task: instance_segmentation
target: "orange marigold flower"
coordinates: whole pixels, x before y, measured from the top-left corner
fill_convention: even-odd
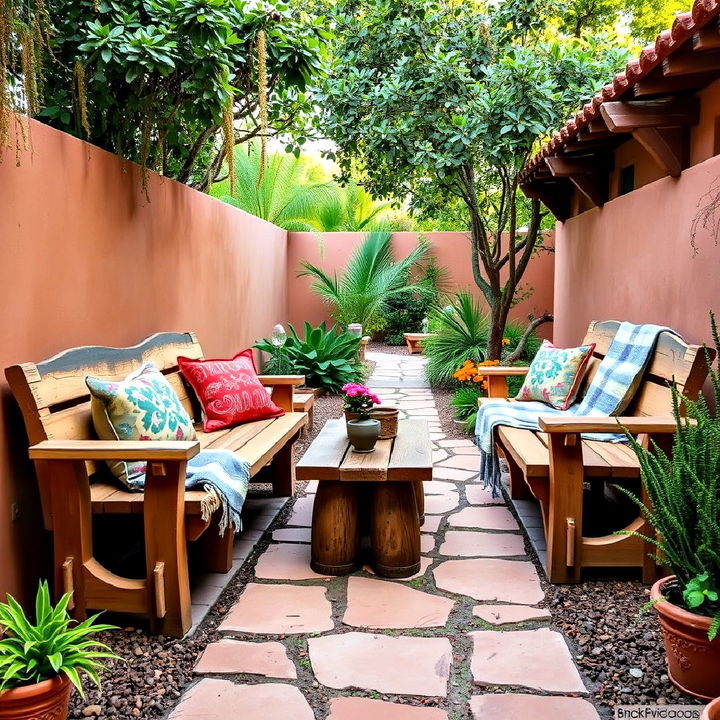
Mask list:
[[[511,341],[510,340],[509,338],[503,338],[502,340],[502,344],[505,345],[509,345]]]

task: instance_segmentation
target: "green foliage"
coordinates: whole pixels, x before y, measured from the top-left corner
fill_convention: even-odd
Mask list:
[[[307,387],[323,387],[336,394],[345,383],[356,382],[360,377],[363,368],[357,358],[361,339],[346,332],[337,330],[334,324],[328,331],[324,322],[314,330],[307,321],[304,325],[304,337],[300,337],[293,326],[289,325],[290,334],[283,348],[283,353],[288,360],[293,373],[305,375]],[[257,342],[254,347],[275,357],[276,349],[269,340],[264,339]],[[269,365],[265,370],[271,374],[275,370]]]
[[[176,179],[206,188],[220,170],[223,153],[219,140],[222,112],[232,100],[237,143],[259,134],[259,119],[256,36],[263,29],[267,37],[268,115],[270,134],[294,130],[297,144],[304,141],[304,122],[313,109],[307,93],[308,83],[322,71],[325,42],[329,35],[321,21],[278,0],[270,4],[256,0],[161,0],[139,3],[128,0],[58,0],[46,4],[49,23],[49,51],[43,55],[44,103],[39,118],[64,131],[83,137],[107,150],[152,167]],[[82,79],[77,74],[76,61],[82,69]]]
[[[720,629],[720,603],[717,598],[720,591],[720,422],[702,395],[694,402],[680,395],[680,391],[673,385],[674,414],[677,426],[670,457],[655,445],[650,451],[643,448],[630,436],[632,446],[640,462],[642,481],[649,499],[647,506],[632,493],[627,493],[641,506],[648,521],[656,531],[657,538],[649,540],[658,548],[658,559],[676,575],[687,607],[714,618],[713,633]],[[710,370],[710,377],[714,392],[715,407],[720,409],[720,371],[716,366]],[[715,349],[720,352],[720,344],[714,315],[710,314]]]
[[[466,431],[470,432],[474,430],[478,407],[478,399],[485,396],[484,390],[478,385],[460,387],[451,398],[450,405],[454,410],[454,415],[456,419],[465,421],[465,427]]]
[[[453,373],[468,359],[476,363],[487,360],[487,343],[489,331],[489,318],[482,308],[479,301],[470,292],[459,292],[450,307],[442,309],[432,309],[431,314],[434,334],[424,342],[424,353],[428,359],[425,372],[431,384],[438,385],[451,382]]]
[[[376,0],[371,4],[354,0],[338,0],[330,7],[336,30],[331,67],[318,96],[324,130],[338,146],[337,159],[346,176],[355,173],[376,197],[411,196],[415,211],[442,209],[458,199],[464,206],[474,278],[489,304],[491,328],[487,351],[494,360],[500,357],[502,332],[519,283],[538,241],[544,218],[539,202],[528,200],[519,190],[519,172],[537,147],[537,140],[558,125],[626,62],[627,50],[614,50],[603,36],[574,38],[546,29],[559,22],[554,3],[539,0],[485,3],[457,3],[446,0]],[[526,224],[527,233],[518,232]]]
[[[307,155],[280,153],[272,153],[267,156],[265,167],[261,177],[259,143],[253,142],[235,150],[235,180],[233,193],[228,179],[215,183],[210,190],[210,194],[245,211],[290,231],[333,232],[345,231],[352,232],[384,228],[389,229],[390,222],[387,216],[389,203],[376,202],[363,188],[353,183],[342,186],[335,182]]]
[[[385,337],[385,343],[391,345],[405,345],[404,332],[421,332],[423,319],[428,317],[431,309],[437,302],[439,293],[446,285],[447,270],[437,265],[433,257],[420,274],[419,287],[416,291],[405,290],[389,298],[386,303],[386,309],[383,316]]]
[[[18,602],[11,596],[7,595],[7,603],[0,603],[0,625],[5,633],[0,641],[0,690],[20,686],[33,684],[53,678],[64,673],[84,697],[81,678],[84,674],[100,687],[99,670],[105,668],[101,659],[119,659],[107,646],[90,638],[94,633],[115,628],[110,625],[98,624],[96,615],[80,623],[71,619],[67,612],[70,595],[65,594],[55,607],[51,603],[48,585],[46,581],[40,583],[36,597],[35,622],[31,622]]]
[[[397,262],[393,260],[391,248],[391,234],[387,232],[372,232],[354,251],[341,277],[330,276],[318,267],[304,261],[299,276],[309,276],[313,278],[312,288],[332,309],[333,319],[343,327],[351,323],[362,323],[365,333],[372,333],[383,328],[383,315],[386,311],[388,300],[404,291],[421,291],[423,286],[408,284],[413,268],[427,255],[427,243],[421,240],[416,248],[405,258]]]

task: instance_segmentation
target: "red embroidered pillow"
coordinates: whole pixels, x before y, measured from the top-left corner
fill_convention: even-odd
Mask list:
[[[209,432],[251,421],[276,417],[283,415],[285,411],[273,403],[267,390],[258,380],[251,350],[247,349],[228,361],[218,359],[200,361],[178,356],[178,363],[181,373],[193,388],[203,408],[204,414],[204,430]]]

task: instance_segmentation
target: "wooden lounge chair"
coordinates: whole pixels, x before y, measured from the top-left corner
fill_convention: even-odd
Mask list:
[[[655,563],[648,557],[649,545],[637,537],[611,533],[596,537],[583,536],[583,484],[588,485],[591,492],[585,502],[604,497],[606,482],[628,483],[639,493],[639,466],[633,450],[625,445],[582,440],[580,433],[619,432],[624,427],[646,445],[651,437],[664,445],[677,427],[672,415],[672,398],[670,382],[675,381],[683,395],[696,399],[707,376],[708,361],[715,353],[696,345],[687,345],[676,336],[666,332],[660,334],[654,353],[631,403],[621,418],[548,418],[540,420],[541,432],[501,426],[496,429],[495,445],[509,466],[510,492],[522,521],[528,517],[526,501],[532,496],[540,503],[544,538],[537,538],[537,528],[527,528],[552,583],[578,583],[582,567],[643,567],[643,579],[648,583],[656,573]],[[584,384],[587,387],[621,323],[611,322],[591,322],[582,344],[597,343]],[[528,369],[521,367],[486,367],[481,371],[488,379],[489,398],[507,398],[506,377],[526,374]],[[649,533],[642,516],[636,516],[624,529]]]
[[[232,565],[233,532],[220,537],[217,527],[218,512],[209,521],[203,520],[203,506],[218,509],[217,499],[202,490],[184,491],[186,462],[202,448],[227,449],[238,452],[251,466],[251,476],[273,484],[275,495],[293,495],[295,478],[293,444],[308,421],[306,412],[293,412],[293,387],[305,381],[302,376],[260,376],[264,385],[272,387],[272,400],[288,412],[280,417],[246,424],[207,434],[197,427],[198,442],[152,442],[102,441],[95,439],[85,378],[88,374],[107,380],[120,380],[149,360],[163,372],[192,418],[199,420],[201,411],[193,394],[186,385],[177,367],[177,356],[202,359],[202,349],[193,333],[160,333],[130,348],[84,347],[70,349],[37,364],[27,363],[6,368],[5,375],[23,414],[30,443],[30,456],[36,463],[45,527],[53,533],[55,593],[71,592],[75,617],[83,618],[88,608],[148,614],[154,632],[181,637],[192,626],[186,541],[200,541],[206,570],[225,573]],[[144,515],[146,577],[139,579],[120,577],[102,566],[93,555],[92,524],[106,515],[135,513]],[[147,460],[146,492],[130,493],[110,478],[102,460]]]

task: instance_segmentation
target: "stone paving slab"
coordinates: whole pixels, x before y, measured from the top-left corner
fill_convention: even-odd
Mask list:
[[[479,472],[473,472],[438,466],[434,466],[432,475],[434,479],[443,480],[449,480],[461,482],[465,482],[477,478]],[[433,433],[430,433],[432,439]]]
[[[169,716],[169,720],[227,720],[230,714],[237,713],[244,720],[286,720],[291,717],[295,720],[315,720],[312,709],[299,689],[288,684],[268,683],[249,685],[236,684],[228,680],[205,678],[186,692],[178,705]]]
[[[596,710],[588,701],[581,698],[565,697],[554,697],[508,693],[506,694],[480,695],[473,696],[469,702],[473,720],[551,720],[599,720],[599,716]]]
[[[331,699],[330,714],[327,720],[449,720],[446,712],[438,708],[426,708],[404,705],[367,698],[355,697],[340,697]]]
[[[290,517],[288,518],[287,525],[292,526],[301,526],[310,527],[312,518],[312,510],[314,502],[314,495],[307,497],[297,498],[293,506]]]
[[[533,564],[528,561],[518,561],[491,558],[474,559],[446,560],[433,569],[433,573],[437,587],[448,592],[465,595],[480,601],[501,602],[520,604],[538,604],[544,597],[539,578]]]
[[[502,496],[500,496],[493,498],[491,490],[484,488],[482,484],[466,484],[465,487],[466,498],[471,505],[505,505],[505,502]]]
[[[298,544],[282,543],[269,546],[265,552],[259,557],[255,570],[256,578],[268,580],[288,580],[292,581],[305,580],[328,580],[329,576],[317,574],[310,567],[310,546],[306,544]]]
[[[476,529],[493,530],[519,530],[518,524],[514,517],[505,506],[501,507],[481,507],[466,507],[459,512],[449,516],[447,524],[451,527],[463,527]]]
[[[431,553],[435,548],[436,542],[436,538],[434,533],[421,533],[421,553]]]
[[[307,527],[286,527],[284,528],[280,528],[272,532],[272,539],[277,542],[288,542],[311,543],[311,528]]]
[[[297,679],[297,672],[295,666],[288,656],[286,647],[281,642],[250,642],[226,639],[207,645],[194,669],[194,674],[251,674],[280,679]]]
[[[551,613],[545,608],[535,608],[527,606],[513,605],[478,605],[473,608],[473,615],[480,618],[489,623],[495,625],[501,625],[528,621],[547,620],[551,619]]]
[[[434,515],[426,514],[425,517],[424,522],[421,526],[421,532],[437,532],[438,529],[443,516],[441,515]]]
[[[239,632],[275,635],[322,632],[334,629],[332,618],[332,607],[326,596],[326,588],[318,586],[302,586],[283,584],[262,584],[250,583],[246,588],[219,627],[220,632]]]
[[[443,514],[451,511],[457,508],[459,504],[459,495],[457,491],[454,492],[447,492],[443,494],[426,494],[425,499],[425,512],[429,514]]]
[[[475,684],[524,687],[553,693],[587,693],[586,689],[572,660],[567,644],[560,633],[544,628],[535,630],[491,631],[477,631],[468,633],[473,642],[471,670]]]
[[[502,557],[525,556],[525,551],[524,539],[521,535],[501,533],[487,533],[481,532],[448,530],[439,551],[441,555],[457,557]]]
[[[475,455],[456,455],[440,462],[439,466],[475,472],[479,472],[480,466],[479,456]]]
[[[431,558],[421,555],[420,562],[420,568],[419,572],[411,576],[404,578],[397,578],[394,580],[401,582],[410,582],[410,581],[424,576],[428,568],[433,562]],[[362,569],[370,575],[375,575],[374,571],[370,565],[364,565]],[[426,520],[427,522],[427,515]]]
[[[357,688],[395,694],[445,697],[452,658],[452,649],[448,638],[401,637],[355,632],[336,635],[328,635],[307,640],[313,670],[318,681],[322,684],[335,689]]]
[[[397,629],[439,627],[445,626],[454,605],[452,600],[410,588],[395,582],[354,576],[348,579],[347,608],[343,618],[343,623],[353,627],[377,629]]]

